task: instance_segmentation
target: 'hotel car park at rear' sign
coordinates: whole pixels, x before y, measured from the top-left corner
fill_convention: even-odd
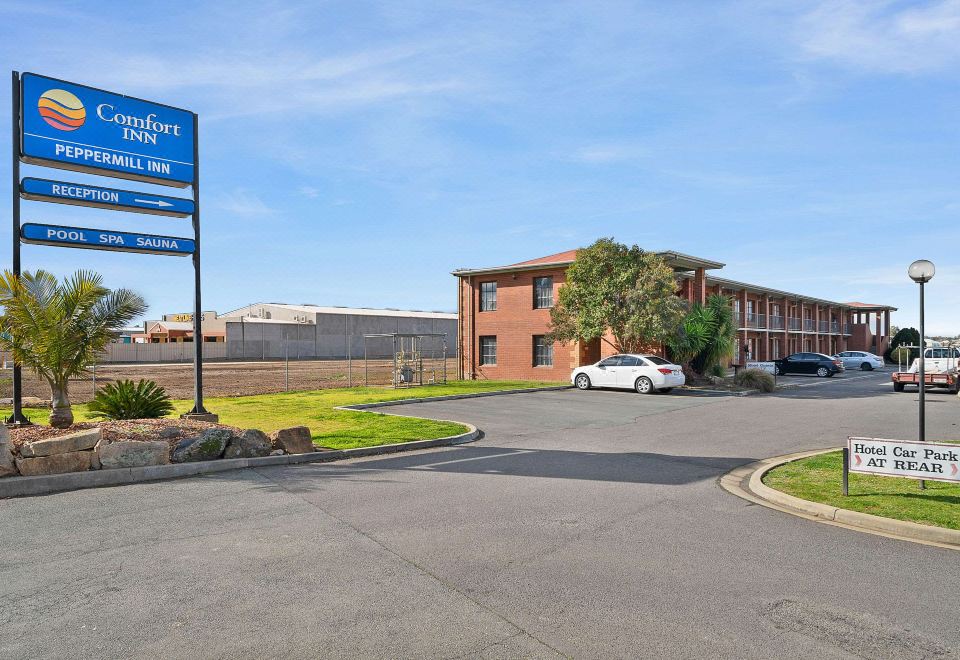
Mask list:
[[[85,184],[72,183],[33,178],[24,178],[20,187],[21,195],[24,199],[87,206],[105,209],[179,217],[185,217],[193,213],[195,206],[193,200],[133,191],[120,190]]]
[[[194,240],[185,238],[94,229],[27,223],[21,227],[21,240],[26,243],[52,246],[119,251],[178,256],[187,256],[193,254],[195,247]]]
[[[190,185],[194,178],[195,140],[193,114],[188,111],[26,72],[22,77],[21,114],[22,118],[21,149],[23,161],[30,163],[179,187]]]
[[[960,444],[890,440],[856,437],[849,437],[848,441],[849,461],[849,471],[877,475],[952,482],[960,483]]]

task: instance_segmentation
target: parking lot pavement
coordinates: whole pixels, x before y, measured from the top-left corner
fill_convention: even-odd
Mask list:
[[[471,445],[327,464],[276,467],[170,482],[63,494],[0,503],[4,634],[0,639],[0,656],[164,656],[487,657],[692,657],[950,657],[960,645],[954,603],[960,584],[954,552],[821,525],[751,504],[720,491],[716,479],[734,466],[770,455],[840,444],[847,434],[913,437],[916,396],[895,394],[880,374],[859,380],[832,379],[823,385],[750,397],[696,397],[568,390],[391,407],[388,412],[467,420],[485,430],[486,437]],[[953,396],[928,409],[930,437],[958,437]]]

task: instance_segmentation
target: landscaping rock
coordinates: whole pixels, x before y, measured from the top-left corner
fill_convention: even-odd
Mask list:
[[[275,431],[270,437],[273,447],[284,450],[286,453],[295,454],[312,453],[314,449],[309,429],[304,425]]]
[[[163,439],[170,439],[178,437],[182,432],[181,428],[175,427],[167,427],[160,430],[159,437]]]
[[[278,449],[271,451],[269,455],[272,456],[279,456],[284,455],[285,451],[281,449]]]
[[[260,457],[269,455],[272,449],[270,440],[265,433],[256,429],[249,429],[244,431],[238,436],[234,436],[230,441],[224,453],[224,459],[239,458],[245,458]]]
[[[143,441],[121,440],[106,444],[99,444],[96,451],[103,469],[110,469],[140,467],[166,464],[170,463],[169,444],[165,441]]]
[[[220,459],[228,443],[234,435],[229,429],[206,429],[197,436],[184,439],[177,443],[171,458],[173,463],[193,462]]]
[[[18,473],[15,462],[13,453],[10,442],[10,437],[9,432],[6,426],[0,423],[0,478],[15,475]]]
[[[73,433],[23,444],[20,448],[20,455],[24,458],[44,457],[59,454],[71,453],[94,448],[101,438],[101,431],[98,427]]]
[[[90,451],[77,451],[73,452],[60,453],[47,456],[30,458],[16,458],[16,465],[21,475],[26,476],[57,474],[73,472],[86,471],[90,469],[94,452]]]

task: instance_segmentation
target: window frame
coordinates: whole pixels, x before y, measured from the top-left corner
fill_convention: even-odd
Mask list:
[[[537,276],[533,278],[533,309],[551,309],[554,305],[553,284],[554,286],[553,276]],[[538,295],[542,290],[538,287],[538,282],[542,281],[546,279],[549,283],[548,289],[549,295],[549,305],[540,305],[542,296]]]
[[[538,368],[542,367],[551,368],[554,366],[554,343],[547,340],[547,335],[532,335],[532,364],[534,368]],[[538,340],[542,340],[541,350],[545,352],[549,360],[548,362],[538,363]]]
[[[483,335],[478,337],[478,366],[497,366],[497,345],[498,343],[496,335]],[[490,340],[492,340],[493,352],[493,361],[489,362],[485,361],[486,354],[484,350],[484,343],[486,339],[489,347]]]
[[[478,309],[481,312],[488,312],[497,311],[497,292],[498,288],[496,280],[492,281],[488,281],[480,282]],[[483,288],[488,285],[492,285],[492,306],[485,305],[485,301],[489,301]]]

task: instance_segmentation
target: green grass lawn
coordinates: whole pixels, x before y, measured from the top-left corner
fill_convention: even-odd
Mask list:
[[[206,398],[204,407],[220,416],[221,423],[244,428],[257,428],[268,433],[281,428],[302,425],[310,427],[315,445],[339,449],[371,446],[416,440],[440,438],[465,432],[462,424],[399,417],[387,414],[333,410],[338,406],[378,402],[417,397],[431,397],[554,385],[559,384],[530,381],[455,381],[445,384],[403,389],[362,388],[333,389],[238,397]],[[48,410],[27,408],[23,411],[32,422],[47,424]],[[87,421],[91,419],[85,404],[74,405],[75,421]],[[192,408],[192,401],[175,401],[174,417]],[[8,409],[0,412],[7,418],[11,413]]]
[[[849,497],[842,496],[842,452],[836,451],[792,462],[774,469],[765,476],[763,481],[768,486],[799,498],[869,514],[960,530],[960,485],[927,480],[925,490],[920,490],[918,480],[874,476],[851,473],[849,477]]]

